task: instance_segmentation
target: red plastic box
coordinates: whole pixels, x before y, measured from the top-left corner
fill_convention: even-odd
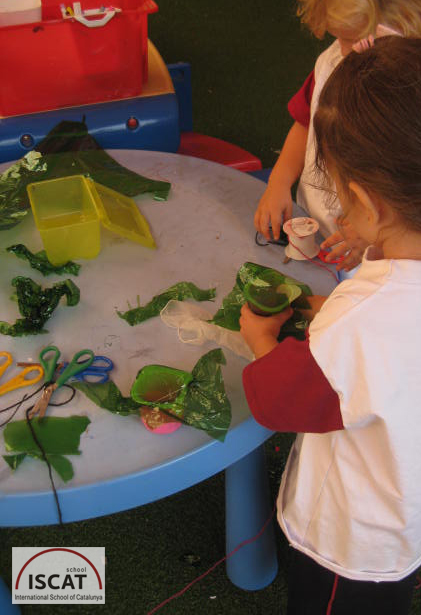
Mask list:
[[[116,4],[102,9],[106,13],[90,14],[95,9],[101,10],[101,0],[80,0],[83,20],[90,23],[85,25],[74,18],[64,18],[58,0],[42,0],[42,22],[0,27],[0,83],[0,116],[5,117],[66,107],[127,98],[141,95],[142,84],[147,81],[147,15],[159,9],[153,0],[116,0]],[[76,6],[71,1],[64,6]],[[121,10],[113,13],[112,8]],[[94,21],[98,22],[92,27]]]

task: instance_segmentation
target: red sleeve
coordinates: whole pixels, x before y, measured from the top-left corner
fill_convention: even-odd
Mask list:
[[[306,127],[308,127],[310,123],[310,107],[315,83],[314,78],[314,71],[312,71],[300,89],[290,100],[288,104],[288,110],[293,119]]]
[[[252,413],[257,422],[270,429],[283,432],[320,433],[343,429],[343,425],[338,395],[331,386],[310,352],[309,340],[299,341],[292,337],[288,337],[271,352],[248,365],[243,372],[243,383],[248,403]]]

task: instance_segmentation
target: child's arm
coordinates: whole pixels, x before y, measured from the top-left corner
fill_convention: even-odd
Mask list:
[[[257,359],[265,355],[275,348],[278,344],[277,338],[281,327],[293,314],[293,310],[289,307],[280,313],[270,317],[265,317],[259,316],[253,313],[246,303],[241,309],[240,326],[241,334]]]
[[[304,165],[308,131],[307,127],[296,121],[290,129],[279,157],[271,173],[267,187],[260,201],[254,217],[255,228],[270,241],[269,225],[271,222],[273,235],[275,239],[279,238],[282,221],[291,218],[293,204],[291,194],[291,188],[302,172]]]
[[[310,352],[309,340],[299,341],[292,337],[288,337],[280,343],[276,342],[280,327],[292,314],[291,308],[276,316],[268,317],[257,316],[245,305],[242,309],[240,321],[242,335],[255,353],[256,359],[245,368],[243,374],[243,382],[248,404],[255,419],[269,429],[287,432],[304,432],[323,433],[335,430],[343,429],[343,424],[338,395],[332,388]]]

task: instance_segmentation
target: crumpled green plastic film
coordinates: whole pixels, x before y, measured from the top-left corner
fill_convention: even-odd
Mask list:
[[[214,438],[224,442],[231,420],[231,406],[226,393],[220,365],[226,364],[226,359],[221,349],[214,349],[201,357],[192,371],[193,380],[188,389],[185,402],[185,410],[183,418],[189,425],[205,431]]]
[[[148,179],[122,166],[103,149],[88,132],[85,122],[63,121],[56,126],[37,146],[0,175],[0,230],[6,230],[18,224],[28,212],[30,205],[26,190],[26,186],[30,183],[72,175],[82,174],[91,177],[94,181],[131,197],[148,192],[153,192],[155,200],[166,200],[171,186],[170,182]]]
[[[7,252],[14,254],[19,258],[27,261],[32,268],[41,272],[45,277],[51,274],[62,275],[73,275],[77,276],[81,266],[73,261],[69,261],[63,265],[59,266],[56,266],[50,263],[47,257],[45,250],[40,251],[36,253],[32,253],[24,244],[16,244],[6,248]]]
[[[28,335],[34,335],[48,332],[42,328],[56,308],[62,296],[66,297],[68,307],[77,305],[80,299],[80,292],[78,287],[69,279],[54,284],[49,288],[44,288],[37,284],[30,278],[18,276],[12,280],[11,284],[16,288],[16,295],[20,314],[24,317],[16,320],[16,322],[12,325],[4,321],[0,321],[0,334],[9,335],[14,337]]]
[[[79,446],[81,436],[91,422],[88,417],[75,415],[68,417],[46,417],[42,419],[34,418],[31,423],[37,438],[45,452],[47,458],[51,465],[65,482],[73,478],[73,468],[71,462],[63,455],[80,455]],[[27,455],[44,461],[42,454],[34,439],[29,426],[26,420],[8,423],[3,433],[6,450],[13,453],[3,457],[12,470],[16,470]]]
[[[93,383],[82,381],[76,382],[72,382],[72,386],[83,393],[93,402],[100,407],[105,409],[113,413],[125,416],[132,414],[139,415],[139,404],[134,401],[131,397],[124,397],[118,387],[111,379],[103,383]]]
[[[226,363],[225,356],[220,348],[211,351],[202,356],[196,364],[191,373],[192,378],[183,389],[183,395],[178,395],[172,404],[167,402],[168,396],[163,397],[163,401],[150,401],[146,399],[142,402],[150,406],[157,407],[162,411],[171,416],[192,427],[205,431],[212,437],[221,441],[224,440],[231,421],[231,405],[226,394],[220,366]],[[142,369],[138,374],[137,379],[142,376],[144,370],[150,368],[151,373],[154,377],[154,389],[156,385],[156,380],[152,368],[155,366],[149,365]],[[136,388],[136,380],[132,388],[132,397]],[[173,370],[176,375],[181,370]],[[167,372],[171,372],[171,368],[166,368]],[[167,377],[163,371],[163,378]],[[137,402],[142,403],[138,397]]]
[[[166,305],[172,299],[180,301],[191,298],[197,301],[203,301],[214,300],[216,293],[216,289],[212,288],[205,290],[199,288],[194,284],[190,282],[179,282],[166,290],[162,293],[153,297],[146,305],[132,308],[125,312],[116,311],[119,317],[127,321],[129,325],[133,326],[141,323],[150,318],[157,316]]]
[[[210,436],[221,441],[225,439],[231,420],[231,405],[226,394],[220,365],[227,363],[221,349],[214,349],[201,357],[191,372],[191,378],[183,378],[182,394],[177,395],[176,403],[168,403],[168,396],[163,396],[162,401],[154,401],[125,398],[112,380],[100,384],[81,382],[71,384],[83,393],[92,401],[100,407],[114,413],[124,415],[134,414],[138,415],[141,404],[159,408],[163,412],[181,422],[195,428],[206,431]],[[138,374],[149,371],[153,376],[155,388],[157,383],[155,367],[164,367],[162,371],[164,381],[163,385],[167,384],[168,375],[173,371],[178,378],[181,373],[189,376],[188,372],[165,367],[149,365],[141,369]],[[181,387],[174,393],[180,393]],[[135,386],[135,382],[132,387],[132,392]]]
[[[223,298],[221,307],[216,313],[211,321],[215,324],[234,331],[240,331],[239,320],[242,306],[246,300],[243,292],[244,288],[248,282],[258,279],[262,272],[272,268],[250,262],[245,262],[237,272],[235,285],[228,295]],[[304,339],[305,335],[304,331],[308,323],[302,316],[299,309],[310,307],[305,297],[313,294],[309,286],[276,270],[273,270],[283,277],[283,284],[293,284],[299,287],[303,294],[291,304],[294,310],[293,315],[285,324],[281,329],[280,335],[277,339],[280,341],[288,336],[293,336],[299,339]]]

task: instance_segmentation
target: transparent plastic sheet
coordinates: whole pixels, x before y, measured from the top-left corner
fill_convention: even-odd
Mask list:
[[[191,298],[197,301],[209,301],[214,299],[216,293],[215,288],[205,289],[201,289],[191,282],[179,282],[158,295],[156,295],[145,305],[132,308],[125,312],[117,311],[118,316],[126,321],[131,326],[139,324],[152,317],[158,316],[162,310],[170,300],[174,299],[178,301],[182,301],[186,299]]]
[[[63,455],[80,455],[79,446],[81,436],[91,422],[87,417],[74,415],[69,417],[46,417],[42,419],[36,418],[32,420],[32,426],[45,452],[47,458],[51,465],[64,481],[70,480],[73,476],[73,468],[71,462]],[[20,464],[27,455],[42,461],[43,459],[39,449],[32,435],[27,420],[10,422],[5,428],[3,433],[6,450],[11,454],[2,455],[12,470],[16,470]]]
[[[19,276],[12,279],[11,284],[15,287],[16,292],[15,296],[17,300],[19,311],[23,318],[20,318],[12,325],[4,321],[0,321],[0,334],[9,335],[15,337],[27,335],[34,335],[48,332],[42,327],[52,315],[60,301],[61,297],[66,296],[67,306],[74,306],[78,304],[80,299],[80,292],[78,287],[69,279],[62,282],[58,282],[49,287],[42,287],[28,277]]]
[[[14,254],[19,258],[28,262],[31,268],[35,269],[42,273],[42,275],[47,276],[52,274],[57,275],[73,275],[77,276],[81,267],[80,265],[72,261],[69,261],[63,265],[59,266],[56,266],[50,263],[47,257],[45,250],[40,251],[36,253],[32,253],[24,244],[16,244],[6,248],[7,252]]]
[[[301,295],[290,304],[293,309],[293,315],[283,326],[278,337],[278,342],[288,336],[292,336],[298,339],[305,339],[305,329],[308,324],[301,314],[299,310],[310,307],[305,297],[313,294],[309,286],[276,270],[266,266],[250,262],[246,262],[238,270],[234,287],[223,299],[221,307],[213,317],[211,321],[220,327],[228,329],[232,331],[239,331],[240,327],[239,322],[242,305],[247,301],[244,292],[247,285],[260,279],[265,283],[264,277],[271,272],[275,273],[281,284],[298,286],[301,291]]]
[[[236,354],[249,360],[250,361],[254,359],[254,355],[238,331],[233,331],[216,325],[208,321],[212,320],[212,314],[203,308],[189,302],[182,302],[175,300],[170,300],[160,313],[162,321],[169,327],[177,329],[178,336],[181,342],[196,345],[202,345],[208,341],[213,341],[218,345],[229,349]]]
[[[110,380],[102,384],[96,384],[87,382],[74,384],[75,388],[83,393],[97,405],[111,412],[123,415],[134,414],[141,415],[141,408],[145,406],[156,408],[176,421],[204,431],[217,440],[224,441],[231,421],[231,405],[225,391],[224,383],[220,366],[226,363],[225,357],[221,349],[217,348],[205,354],[198,360],[191,373],[174,368],[160,365],[146,365],[139,371],[131,388],[131,398],[124,397],[114,382]]]
[[[122,166],[107,153],[100,146],[88,132],[85,122],[63,121],[56,126],[37,146],[0,175],[0,230],[9,229],[21,222],[31,207],[26,190],[27,185],[34,182],[80,174],[89,176],[98,183],[130,197],[146,192],[153,192],[155,200],[167,200],[171,184],[164,181],[156,181],[142,176]]]

